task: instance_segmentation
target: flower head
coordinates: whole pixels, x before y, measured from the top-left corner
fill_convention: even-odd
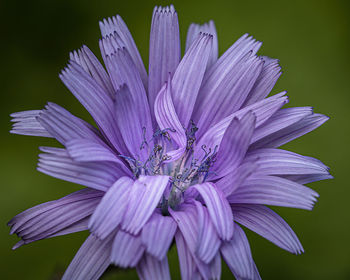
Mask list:
[[[283,150],[278,147],[315,129],[327,120],[325,116],[313,113],[311,107],[281,108],[289,101],[284,92],[267,97],[281,74],[278,60],[256,55],[261,43],[246,34],[241,37],[219,58],[216,32],[213,21],[203,25],[192,24],[188,30],[185,55],[181,58],[178,19],[174,7],[154,8],[150,38],[149,69],[147,74],[137,48],[127,27],[119,15],[100,22],[102,37],[99,43],[106,70],[90,50],[85,46],[70,54],[70,62],[60,75],[61,80],[93,117],[96,128],[57,105],[49,102],[43,110],[26,111],[12,114],[14,124],[12,133],[56,138],[64,148],[42,147],[37,170],[54,177],[83,185],[87,187],[62,198],[36,206],[14,217],[9,223],[12,232],[22,238],[15,248],[37,240],[84,230],[91,232],[66,271],[63,279],[98,279],[111,263],[123,268],[135,266],[141,279],[170,279],[167,251],[175,239],[183,279],[220,279],[222,256],[237,279],[260,279],[252,257],[248,241],[240,225],[254,231],[283,249],[295,254],[302,253],[303,249],[296,235],[284,220],[265,205],[291,207],[311,210],[318,194],[302,184],[329,178],[328,168],[318,160]]]

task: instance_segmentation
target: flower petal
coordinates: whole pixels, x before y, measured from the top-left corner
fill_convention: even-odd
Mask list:
[[[259,102],[253,104],[242,109],[225,118],[221,121],[207,130],[202,137],[198,137],[198,141],[194,150],[194,157],[197,159],[201,158],[203,151],[201,147],[204,145],[208,147],[212,147],[219,146],[222,140],[224,134],[230,124],[234,118],[240,119],[249,111],[253,112],[256,117],[256,127],[258,127],[271,117],[271,115],[287,102],[287,97],[283,96],[285,92],[272,96]]]
[[[230,208],[229,204],[221,190],[216,187],[213,183],[204,183],[191,186],[191,187],[197,190],[202,197],[205,203],[209,213],[211,219],[217,231],[220,238],[224,240],[231,240],[233,233],[233,219],[232,212]]]
[[[168,262],[166,255],[162,260],[159,260],[151,255],[149,254],[145,254],[138,264],[136,268],[138,275],[141,280],[170,280],[170,274]]]
[[[266,136],[258,141],[251,145],[250,150],[261,148],[275,148],[287,143],[303,135],[312,131],[320,126],[330,118],[326,116],[321,114],[312,114],[289,126],[271,134]]]
[[[262,205],[244,204],[239,205],[232,205],[232,209],[235,221],[239,223],[260,235],[278,246],[283,249],[295,254],[299,254],[304,251],[302,246],[298,238],[294,232],[288,224],[276,213],[267,207]]]
[[[262,43],[258,41],[256,41],[253,37],[248,35],[249,34],[245,34],[239,38],[217,61],[209,70],[205,77],[215,76],[219,77],[222,73],[220,71],[224,70],[229,65],[240,59],[250,51],[254,56],[259,49]],[[215,81],[214,77],[211,78]]]
[[[196,254],[201,260],[207,264],[211,262],[217,253],[221,243],[215,228],[209,216],[207,208],[203,206],[200,202],[196,201],[193,203],[195,203],[198,215],[197,217],[198,225],[198,239],[197,243]]]
[[[255,267],[253,259],[251,253],[250,249],[249,242],[243,230],[235,223],[234,228],[235,232],[231,241],[226,242],[222,245],[221,249],[221,253],[225,261],[234,275],[238,279],[258,279],[254,277],[255,273]]]
[[[248,153],[245,158],[245,161],[254,161],[254,158],[257,165],[258,163],[258,168],[255,170],[254,175],[258,174],[261,175],[286,175],[319,174],[328,174],[328,167],[326,166],[320,161],[314,158],[309,157],[300,155],[292,152],[280,149],[267,148],[263,149],[254,150]]]
[[[107,145],[103,143],[99,143],[92,141],[89,139],[75,139],[67,142],[66,147],[69,154],[75,161],[84,162],[95,162],[104,161],[113,162],[119,164],[122,169],[127,173],[131,173],[130,172],[125,165],[117,156],[112,149],[110,149]]]
[[[263,61],[258,57],[249,53],[238,61],[234,61],[223,69],[221,69],[221,76],[213,75],[207,78],[201,88],[196,105],[196,113],[198,117],[194,117],[195,122],[197,121],[198,128],[205,131],[210,127],[236,111],[239,110],[253,86],[262,69]],[[200,131],[198,135],[202,135]]]
[[[124,84],[118,91],[116,95],[116,101],[115,105],[117,118],[117,123],[123,138],[123,139],[127,146],[129,151],[133,158],[143,162],[149,157],[148,149],[146,149],[145,144],[147,147],[147,141],[152,138],[152,129],[151,122],[148,105],[142,105],[138,107],[134,102],[133,98],[128,87]],[[144,107],[142,106],[147,106],[147,110],[139,109]]]
[[[127,149],[118,130],[115,118],[113,101],[110,97],[94,79],[80,66],[73,61],[71,61],[67,68],[64,69],[60,75],[61,79],[67,87],[87,110],[94,119],[103,134],[120,153],[126,154]]]
[[[26,244],[37,240],[51,237],[66,229],[70,231],[74,229],[67,229],[73,225],[83,220],[87,217],[91,215],[102,197],[103,192],[88,189],[84,189],[68,195],[60,199],[44,203],[31,208],[15,216],[8,224],[11,228],[10,234],[17,234],[24,242]]]
[[[107,73],[104,68],[96,57],[92,52],[87,46],[83,45],[81,49],[70,53],[70,59],[74,61],[82,67],[103,89],[103,90],[109,94],[112,99],[114,99],[115,93],[109,77]]]
[[[227,198],[230,203],[235,204],[247,204],[262,204],[278,206],[289,207],[311,210],[318,196],[316,192],[309,188],[286,179],[272,176],[254,176],[254,177],[247,179],[244,184],[235,191],[232,195]]]
[[[89,226],[90,231],[101,239],[106,238],[114,229],[118,227],[124,216],[127,207],[130,190],[133,184],[133,180],[127,177],[123,177],[116,181],[108,190],[97,207],[90,219]]]
[[[42,147],[41,150],[46,153],[39,155],[38,171],[54,177],[60,179],[90,187],[98,190],[105,191],[120,177],[127,175],[120,167],[120,165],[112,162],[96,162],[80,163],[72,160],[69,156],[65,149]]]
[[[145,246],[148,253],[156,258],[160,261],[165,258],[171,243],[172,242],[177,228],[177,224],[175,222],[171,217],[163,216],[155,211],[152,216],[144,226],[142,230],[141,236],[142,242]]]
[[[333,176],[329,174],[308,174],[304,175],[288,175],[280,176],[291,181],[301,184],[305,184],[313,182],[318,181],[329,179],[333,179]]]
[[[13,124],[12,128],[10,132],[11,133],[22,135],[34,136],[45,137],[49,137],[49,138],[53,137],[40,123],[37,119],[40,114],[41,114],[42,110],[32,110],[28,111],[25,111],[13,113],[10,116],[12,117],[11,122],[13,122]]]
[[[136,45],[133,39],[131,34],[122,18],[118,15],[115,16],[99,22],[102,35],[102,37],[106,37],[111,35],[118,36],[120,41],[127,50],[137,68],[146,89],[148,79],[146,70],[143,64],[143,62]]]
[[[215,177],[219,178],[224,176],[235,171],[242,161],[248,149],[249,145],[253,132],[255,128],[256,118],[252,112],[249,112],[239,120],[237,118],[233,119],[231,123],[225,132],[218,151],[216,155],[216,160],[212,168]],[[212,149],[215,147],[211,147]]]
[[[121,230],[116,233],[113,243],[111,255],[111,262],[123,268],[134,267],[137,265],[143,254],[145,249],[142,244],[140,235],[136,236],[133,235]]]
[[[237,68],[236,65],[241,65],[240,61],[242,60],[244,56],[248,57],[249,56],[253,57],[261,45],[261,42],[255,41],[252,37],[248,37],[248,34],[245,34],[234,43],[208,70],[205,75],[204,81],[199,94],[196,105],[196,109],[193,113],[192,117],[196,124],[198,124],[199,120],[203,114],[207,114],[207,107],[203,106],[208,102],[201,102],[206,99],[209,103],[211,101],[208,95],[215,94],[215,90],[220,86],[224,90],[229,84],[230,79],[235,72],[231,72],[232,68]],[[198,135],[201,136],[205,132],[207,128],[211,124],[206,124],[203,119],[200,125],[207,125],[204,127],[199,127]],[[232,73],[231,76],[226,74]]]
[[[176,111],[183,126],[187,128],[197,97],[199,89],[201,85],[208,60],[211,52],[212,44],[212,35],[204,34],[200,34],[186,53],[178,66],[173,77],[172,84],[172,89],[173,99]]]
[[[186,53],[190,47],[200,33],[207,33],[211,35],[213,35],[213,45],[210,57],[208,63],[207,68],[211,66],[217,61],[218,57],[218,43],[216,30],[215,26],[214,21],[210,20],[209,22],[202,25],[192,23],[189,27],[188,32],[187,30],[186,49]]]
[[[251,143],[253,143],[271,134],[289,126],[299,121],[305,117],[312,114],[312,107],[295,107],[293,108],[287,108],[281,109],[274,113],[271,117],[268,122],[266,122],[255,130],[252,138]]]
[[[210,267],[206,264],[197,258],[194,252],[190,247],[194,247],[193,246],[192,240],[190,244],[189,244],[184,235],[183,237],[183,232],[185,232],[181,230],[177,232],[175,236],[178,253],[180,265],[182,279],[191,279],[189,280],[198,279],[210,279],[211,275]],[[181,218],[181,219],[180,223],[186,221],[182,218],[184,217],[181,213],[181,216],[176,216]],[[190,205],[191,209],[190,211],[194,213],[195,209],[192,204]],[[176,211],[177,215],[180,211]],[[172,212],[175,213],[175,211]]]
[[[167,185],[169,180],[169,176],[140,176],[134,183],[131,189],[130,194],[130,199],[128,203],[128,207],[126,213],[122,222],[122,229],[130,233],[134,234],[138,234],[142,228],[146,223],[152,214],[159,202]]]
[[[192,257],[189,249],[181,232],[177,231],[175,235],[177,251],[179,260],[181,276],[181,279],[186,280],[192,280],[194,279],[193,274],[195,273],[196,267],[196,266]]]
[[[176,11],[172,5],[169,7],[155,7],[153,13],[150,37],[149,60],[149,75],[148,94],[148,98],[152,114],[153,114],[153,105],[158,93],[166,81],[169,81],[169,74],[173,75],[179,63],[181,56],[181,51],[178,20]]]
[[[98,131],[92,126],[86,122],[81,119],[76,117],[70,113],[62,107],[56,104],[52,103],[48,103],[38,116],[37,119],[41,126],[45,128],[46,131],[64,145],[65,145],[68,140],[79,138],[88,138],[93,140],[97,142],[102,142],[101,137]]]
[[[169,129],[167,131],[169,134],[170,138],[176,142],[180,148],[186,147],[186,135],[185,130],[182,125],[176,113],[174,105],[171,96],[171,83],[166,83],[159,93],[155,101],[154,107],[155,115],[158,124],[161,130]]]
[[[188,248],[192,254],[196,254],[195,253],[198,241],[198,227],[197,212],[196,207],[192,204],[187,204],[185,203],[180,205],[179,209],[175,211],[169,208],[169,212],[170,214],[176,222],[182,235],[186,242]]]
[[[263,59],[264,63],[262,70],[254,85],[246,99],[243,106],[244,107],[259,101],[265,98],[270,92],[281,75],[281,68],[278,63],[280,61],[277,59],[273,59],[266,57],[260,57]]]
[[[210,271],[211,274],[210,279],[216,280],[220,280],[221,278],[221,257],[220,252],[217,252],[217,253],[212,261],[209,265]]]
[[[112,240],[112,235],[102,241],[90,234],[89,236],[80,248],[62,277],[62,280],[83,280],[87,279],[92,280],[96,280],[100,278],[100,277],[110,264],[110,260],[109,259],[111,250]]]
[[[250,177],[254,173],[258,166],[255,162],[255,160],[253,161],[247,161],[242,164],[236,169],[232,172],[215,182],[215,185],[224,193],[226,197],[233,193],[239,187],[243,184],[246,179]]]

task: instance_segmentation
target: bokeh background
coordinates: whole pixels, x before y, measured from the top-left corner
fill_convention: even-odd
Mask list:
[[[34,205],[58,198],[81,187],[41,174],[35,170],[39,145],[56,145],[49,139],[10,135],[9,113],[30,109],[41,109],[47,101],[56,102],[89,121],[89,116],[58,79],[58,73],[67,61],[69,51],[79,48],[84,42],[98,55],[99,21],[104,17],[120,14],[129,26],[146,65],[148,61],[148,40],[153,6],[173,3],[179,15],[182,43],[184,43],[187,29],[191,22],[203,22],[213,19],[217,27],[221,55],[241,34],[248,32],[264,43],[259,53],[280,59],[284,73],[274,89],[274,93],[287,89],[290,97],[289,106],[313,105],[316,111],[329,115],[331,119],[319,129],[287,145],[288,149],[321,159],[330,167],[335,179],[311,184],[321,197],[312,212],[292,209],[277,209],[298,234],[305,248],[305,254],[298,256],[291,255],[247,230],[254,257],[263,279],[350,279],[350,215],[349,154],[349,95],[350,63],[349,59],[350,7],[348,0],[266,0],[234,1],[230,0],[160,1],[131,1],[43,0],[27,1],[1,0],[0,5],[1,39],[0,43],[1,71],[0,132],[1,136],[0,239],[0,279],[58,279],[88,233],[80,233],[36,242],[12,252],[11,248],[17,241],[17,237],[8,235],[9,230],[6,224],[14,215]],[[137,279],[135,271],[110,269],[102,279]],[[180,279],[176,250],[172,250],[169,255],[173,279]],[[228,269],[224,264],[222,279],[233,279]]]

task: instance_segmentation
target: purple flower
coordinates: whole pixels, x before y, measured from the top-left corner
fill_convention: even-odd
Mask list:
[[[87,187],[60,199],[36,206],[14,217],[9,223],[11,234],[15,233],[22,239],[13,248],[42,239],[84,230],[91,232],[65,272],[63,279],[98,279],[111,263],[123,268],[135,267],[141,279],[170,279],[167,255],[171,243],[175,240],[183,279],[220,279],[222,256],[237,279],[260,279],[246,236],[240,225],[252,230],[283,249],[295,254],[303,253],[303,248],[294,232],[280,216],[264,205],[312,209],[318,194],[302,184],[330,178],[328,168],[318,160],[277,148],[282,145],[315,129],[327,120],[326,116],[313,113],[311,107],[281,108],[289,101],[284,92],[267,97],[281,74],[278,60],[255,55],[262,44],[246,34],[241,37],[219,58],[216,32],[213,21],[203,25],[192,24],[188,30],[185,55],[181,58],[178,20],[174,7],[154,8],[150,38],[149,70],[147,74],[136,46],[123,20],[118,16],[100,22],[102,37],[99,43],[106,70],[86,46],[70,54],[69,65],[59,74],[62,81],[88,111],[96,122],[97,129],[54,103],[48,103],[43,110],[26,111],[12,114],[14,124],[12,133],[56,138],[65,148],[42,147],[37,170],[54,177],[83,185]]]

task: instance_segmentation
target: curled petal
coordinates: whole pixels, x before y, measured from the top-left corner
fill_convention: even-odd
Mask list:
[[[196,189],[202,197],[205,203],[209,213],[211,219],[217,231],[220,238],[224,240],[231,240],[233,233],[233,219],[232,212],[230,208],[229,204],[221,190],[216,187],[213,183],[205,183],[196,185],[192,186],[192,188]]]
[[[217,253],[221,242],[212,221],[211,220],[207,209],[199,202],[195,200],[196,210],[197,208],[198,218],[197,216],[199,226],[198,227],[199,230],[198,235],[196,254],[203,262],[207,263],[211,262]]]
[[[128,177],[123,177],[116,181],[113,185],[106,193],[97,207],[92,216],[89,223],[89,227],[90,231],[101,239],[106,238],[114,229],[118,227],[124,216],[127,207],[130,190],[134,182]]]
[[[134,183],[130,191],[130,198],[128,204],[127,210],[122,222],[122,229],[133,234],[138,234],[142,228],[146,223],[156,208],[164,192],[169,180],[169,176],[140,176]]]
[[[177,228],[177,224],[175,222],[171,217],[163,216],[155,212],[152,216],[144,226],[142,230],[141,236],[142,242],[145,246],[147,252],[151,255],[155,257],[160,261],[166,257],[167,252],[174,237]]]
[[[170,138],[174,140],[178,145],[178,146],[182,148],[186,146],[186,137],[185,130],[182,125],[178,117],[172,100],[171,93],[171,82],[166,83],[159,93],[155,101],[154,107],[156,120],[161,130],[169,129],[167,131],[169,134]]]

